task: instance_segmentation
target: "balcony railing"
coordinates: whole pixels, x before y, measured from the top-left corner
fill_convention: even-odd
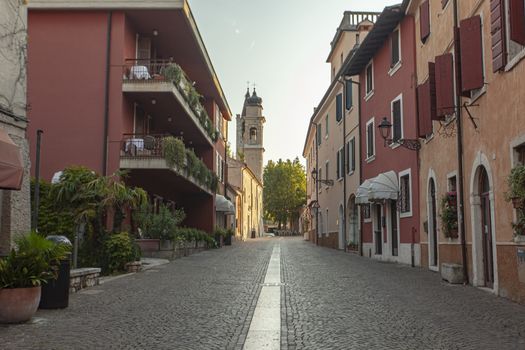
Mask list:
[[[170,135],[165,135],[159,134],[155,135],[151,134],[125,134],[121,142],[121,159],[143,160],[150,159],[165,159],[167,167],[174,170],[180,175],[213,192],[217,191],[218,182],[218,178],[216,174],[208,168],[202,160],[197,156],[193,150],[186,147],[181,139]]]
[[[199,121],[208,136],[215,142],[218,138],[218,133],[213,126],[211,119],[201,103],[202,97],[195,88],[193,84],[184,71],[179,65],[171,60],[128,59],[123,67],[123,76],[124,82],[151,84],[160,82],[171,83],[175,86],[182,95]]]

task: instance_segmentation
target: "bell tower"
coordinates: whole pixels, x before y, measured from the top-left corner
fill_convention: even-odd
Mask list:
[[[262,98],[258,97],[255,88],[251,95],[248,87],[241,116],[237,115],[237,158],[244,161],[254,173],[258,179],[262,182],[263,178],[263,158],[265,150],[263,145],[263,141],[265,117],[263,115]]]

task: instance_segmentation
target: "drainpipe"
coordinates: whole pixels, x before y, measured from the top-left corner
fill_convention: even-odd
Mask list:
[[[102,175],[105,176],[107,175],[108,151],[109,115],[109,94],[110,72],[111,50],[111,43],[112,21],[112,11],[108,11],[107,28],[107,34],[106,61],[105,88],[104,115],[104,123],[103,146],[103,154]]]
[[[37,131],[36,154],[35,178],[34,199],[33,223],[33,230],[38,232],[38,217],[39,213],[40,195],[40,168],[41,146],[41,135],[43,134],[43,130],[39,129]]]
[[[315,144],[315,149],[316,167],[316,171],[319,171],[318,162],[318,126],[317,124],[312,122],[315,126],[315,136],[314,140]],[[316,236],[315,241],[317,246],[319,244],[318,240],[319,234],[319,209],[321,208],[316,208]],[[315,184],[316,198],[317,206],[319,206],[319,182],[315,180]]]
[[[463,157],[462,123],[461,118],[462,114],[461,103],[461,85],[460,87],[461,66],[459,62],[459,57],[456,57],[455,61],[456,77],[456,111],[457,143],[458,173],[458,197],[459,201],[458,216],[458,223],[461,233],[461,244],[463,271],[464,282],[468,285],[469,281],[467,259],[466,235],[464,219],[464,198]],[[454,10],[454,33],[459,30],[458,4],[457,0],[453,0]],[[454,46],[456,48],[458,44],[455,39]]]
[[[345,79],[343,75],[343,81],[339,80],[337,81],[343,85],[343,95],[344,101],[342,101],[343,135],[343,162],[339,165],[342,167],[343,175],[343,220],[342,224],[343,228],[343,248],[346,253],[347,250],[346,227],[347,227],[346,222],[346,212],[347,214],[346,201],[347,196],[346,189],[347,176],[346,167],[346,162],[347,158],[346,149],[346,93],[347,95]]]

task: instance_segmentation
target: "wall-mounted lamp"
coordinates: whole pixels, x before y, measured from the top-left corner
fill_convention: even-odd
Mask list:
[[[167,121],[171,123],[172,121],[172,117],[170,116],[168,116]]]
[[[378,126],[381,135],[384,140],[384,147],[389,146],[393,144],[397,144],[407,149],[416,151],[421,148],[421,143],[416,139],[402,139],[394,140],[390,138],[391,128],[392,130],[392,124],[388,121],[386,117],[384,117],[381,122]]]
[[[333,186],[335,181],[327,179],[323,180],[324,179],[318,179],[318,172],[316,168],[314,168],[311,173],[311,175],[313,179],[316,183],[321,183],[326,185],[327,186]]]
[[[151,99],[151,103],[152,105],[156,105],[157,101],[156,99]]]
[[[152,32],[153,36],[158,36],[159,34],[158,30],[154,29]]]

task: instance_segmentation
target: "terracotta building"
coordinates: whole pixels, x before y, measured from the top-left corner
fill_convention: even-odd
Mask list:
[[[456,266],[464,269],[464,278],[474,285],[484,287],[493,292],[520,302],[525,302],[525,251],[523,233],[518,226],[514,231],[511,223],[519,219],[520,209],[513,209],[512,204],[506,201],[505,194],[508,190],[506,179],[512,168],[523,163],[523,146],[525,142],[525,122],[521,116],[525,101],[520,97],[525,87],[523,80],[525,65],[522,60],[525,55],[525,6],[522,0],[463,1],[449,0],[413,1],[406,11],[416,19],[416,44],[418,89],[425,97],[419,107],[419,135],[425,138],[421,152],[421,218],[422,264],[443,273],[444,269]]]
[[[354,191],[359,184],[359,173],[358,148],[359,142],[357,90],[358,77],[345,77],[345,67],[375,22],[378,13],[346,11],[332,41],[327,61],[330,65],[330,84],[310,119],[302,155],[306,158],[307,186],[307,210],[302,216],[303,230],[307,231],[308,239],[317,244],[338,249],[357,249],[359,242],[359,220]]]
[[[373,28],[364,40],[350,61],[345,74],[352,75],[359,74],[360,88],[361,92],[360,139],[361,184],[357,190],[356,201],[361,207],[362,217],[363,254],[381,260],[399,262],[419,265],[419,213],[418,209],[419,195],[418,146],[417,135],[416,90],[412,80],[415,67],[414,20],[412,16],[405,15],[404,11],[408,2],[402,4],[386,7],[379,16]]]
[[[187,1],[162,1],[158,0],[93,2],[84,0],[61,2],[50,0],[37,0],[29,2],[29,52],[28,98],[30,105],[30,136],[34,135],[36,129],[43,129],[41,175],[49,182],[55,174],[70,165],[84,165],[101,174],[111,174],[120,169],[128,170],[128,183],[146,189],[154,203],[164,202],[184,209],[187,215],[185,224],[211,232],[224,214],[215,215],[216,192],[225,195],[227,182],[226,157],[227,122],[231,119],[231,112]],[[188,164],[170,164],[164,151],[169,136],[182,141],[193,165],[204,163],[204,168],[190,174],[185,168]],[[32,148],[31,158],[36,157]]]

